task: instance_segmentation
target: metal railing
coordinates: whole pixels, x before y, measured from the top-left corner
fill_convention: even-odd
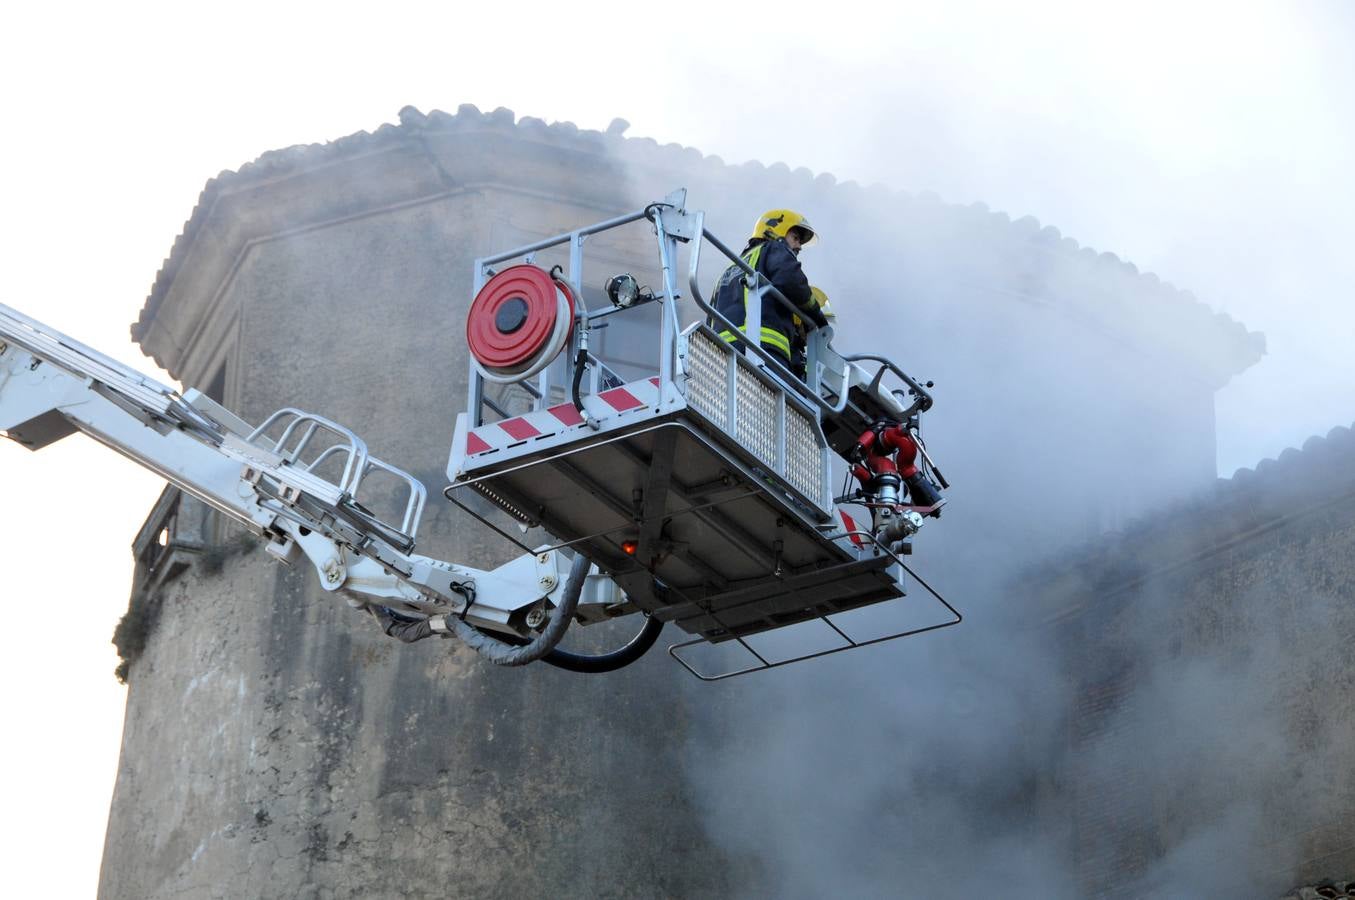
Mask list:
[[[715,322],[731,333],[761,334],[761,299],[767,296],[792,315],[800,312],[796,306],[743,259],[704,227],[704,211],[691,213],[695,220],[694,231],[700,236],[693,244],[689,266],[689,287],[693,300]],[[872,380],[872,387],[878,387],[885,371],[893,373],[908,386],[915,399],[906,414],[928,410],[934,401],[926,389],[889,359],[873,354],[842,355],[833,350],[829,339],[830,331],[807,322],[808,337],[806,351],[807,382],[800,382],[796,379],[782,379],[790,390],[830,415],[840,412],[846,403],[845,388],[849,375],[846,365],[839,372],[845,389],[832,405],[819,394],[821,380],[819,366],[826,363],[824,350],[830,350],[845,363],[864,361],[880,362],[881,366]],[[707,241],[754,282],[749,288],[755,292],[756,301],[747,304],[745,325],[742,330],[702,297],[699,284],[699,270],[702,241]],[[743,346],[776,372],[784,370],[784,364],[755,341],[744,340]]]
[[[756,660],[754,664],[716,674],[703,674],[679,652],[689,647],[708,642],[704,636],[669,645],[668,653],[691,674],[704,682],[717,681],[820,657],[934,631],[960,624],[963,619],[962,614],[938,593],[896,554],[869,532],[855,529],[826,536],[829,541],[855,537],[865,538],[874,544],[873,553],[884,555],[916,582],[948,613],[948,619],[912,628],[907,628],[865,640],[856,640],[834,621],[833,617],[851,614],[852,610],[821,615],[792,626],[805,625],[815,621],[823,623],[842,641],[841,645],[781,659],[772,660],[752,646],[746,636],[733,635],[729,640],[735,642]],[[720,613],[728,613],[738,607],[728,607],[719,611],[706,610],[706,615],[728,631],[732,632],[720,618]],[[906,602],[907,596],[889,602],[895,603]]]
[[[296,468],[326,482],[319,470],[332,459],[343,458],[342,472],[335,486],[341,497],[362,506],[362,498],[359,493],[366,477],[373,472],[387,473],[403,483],[406,490],[400,533],[414,541],[426,499],[426,487],[410,474],[370,455],[365,441],[349,428],[318,415],[288,407],[276,411],[247,436],[249,443],[275,454]],[[308,460],[307,452],[317,438],[332,440]],[[279,425],[283,427],[278,437],[272,438],[268,433]]]
[[[677,311],[676,255],[678,243],[690,243],[687,284],[692,301],[715,331],[761,335],[762,299],[767,298],[789,312],[800,313],[796,306],[732,249],[704,227],[704,211],[685,211],[685,190],[679,190],[646,208],[475,260],[473,291],[477,296],[498,264],[511,261],[533,262],[537,253],[559,247],[567,248],[568,258],[557,277],[571,289],[576,301],[575,321],[565,352],[563,384],[552,384],[554,366],[548,366],[530,381],[514,382],[528,394],[534,411],[551,403],[553,387],[569,389],[581,359],[588,369],[587,393],[597,394],[605,360],[589,352],[589,334],[594,322],[628,310],[609,306],[588,310],[584,298],[584,242],[591,236],[645,220],[652,224],[657,239],[661,289],[653,299],[661,304],[657,373],[664,386],[673,383],[684,374],[679,342],[682,336]],[[848,392],[855,384],[879,393],[886,373],[898,379],[912,398],[909,402],[901,388],[892,391],[905,418],[932,407],[932,398],[927,388],[886,357],[873,354],[840,354],[831,345],[832,329],[807,322],[805,381],[792,375],[784,360],[755,340],[740,341],[741,352],[774,380],[790,401],[810,409],[821,428],[824,417],[841,416],[848,403]],[[703,247],[708,242],[729,265],[739,267],[753,293],[743,329],[724,315],[703,295],[698,281]],[[506,409],[485,395],[486,379],[471,364],[467,403],[471,429],[486,424],[486,411],[507,419]],[[824,386],[825,374],[838,383],[836,388]],[[870,373],[861,363],[877,364]]]

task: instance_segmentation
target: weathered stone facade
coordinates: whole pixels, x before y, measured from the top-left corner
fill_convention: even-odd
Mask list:
[[[1090,896],[1138,897],[1148,888],[1187,884],[1192,865],[1200,875],[1194,887],[1275,897],[1294,884],[1345,878],[1355,869],[1355,780],[1349,749],[1355,745],[1355,673],[1348,661],[1355,628],[1355,433],[1343,427],[1220,483],[1211,494],[1168,509],[1095,547],[1061,560],[1071,565],[1037,590],[1058,635],[1072,692],[1068,751],[1055,792],[1057,805],[1067,804],[1072,852]]]
[[[936,529],[926,551],[966,589],[1004,577],[961,563],[976,554],[1006,559],[1094,534],[1169,497],[1208,489],[1214,474],[1212,392],[1260,356],[1260,337],[1105,253],[1099,256],[1037,223],[778,167],[731,167],[691,150],[555,125],[464,108],[455,116],[402,111],[401,123],[318,147],[283,150],[211,182],[156,282],[133,337],[178,379],[213,391],[251,422],[290,404],[345,422],[367,438],[374,454],[420,476],[435,494],[420,533],[420,553],[487,567],[504,559],[507,548],[437,497],[454,418],[467,393],[463,332],[472,258],[626,211],[684,185],[713,230],[736,242],[757,209],[783,205],[808,209],[830,248],[805,265],[834,290],[844,344],[895,354],[939,383],[934,442],[969,508]],[[689,726],[737,715],[751,694],[695,685],[658,653],[616,676],[588,679],[541,667],[501,672],[442,642],[398,646],[321,590],[305,568],[289,570],[217,533],[230,550],[180,572],[149,573],[141,590],[157,611],[138,657],[130,663],[127,723],[100,888],[103,896],[726,896],[762,879],[763,859],[710,837],[684,780]],[[599,246],[604,264],[644,271],[640,242]],[[1156,495],[1125,492],[1118,475],[1132,464],[1154,471]],[[1145,371],[1172,391],[1143,390]]]

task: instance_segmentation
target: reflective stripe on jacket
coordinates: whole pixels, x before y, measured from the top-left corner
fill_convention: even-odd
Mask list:
[[[823,317],[813,303],[810,288],[796,255],[782,239],[753,242],[741,256],[749,266],[762,275],[790,301],[805,312],[806,317],[822,325]],[[741,335],[722,329],[720,337],[732,342],[746,335],[747,304],[754,292],[747,287],[742,269],[732,264],[722,275],[715,292],[715,305],[718,311],[737,326]],[[791,357],[792,314],[768,294],[762,300],[760,344],[773,348],[789,361]]]

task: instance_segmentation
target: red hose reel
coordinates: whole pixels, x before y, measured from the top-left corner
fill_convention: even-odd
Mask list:
[[[575,301],[569,287],[536,265],[520,264],[496,273],[481,289],[471,304],[467,322],[467,342],[476,367],[487,380],[502,383],[517,382],[537,374],[554,360],[567,343],[574,321]]]

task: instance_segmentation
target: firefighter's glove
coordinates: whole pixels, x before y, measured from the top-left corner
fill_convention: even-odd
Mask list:
[[[816,329],[824,327],[829,324],[828,320],[817,305],[812,305],[802,310],[803,314],[814,323]]]

